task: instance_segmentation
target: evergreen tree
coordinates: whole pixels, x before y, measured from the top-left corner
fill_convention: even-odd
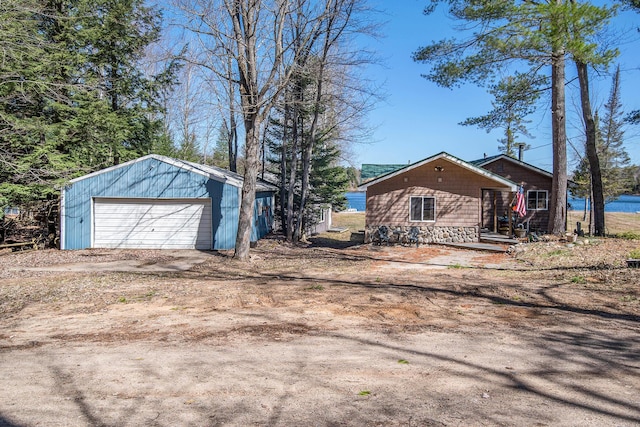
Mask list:
[[[100,167],[121,162],[150,152],[161,128],[150,121],[150,114],[161,108],[157,101],[160,85],[168,83],[168,77],[163,73],[148,79],[141,71],[140,62],[143,58],[147,47],[158,39],[160,27],[160,15],[158,11],[146,6],[143,0],[75,0],[78,4],[78,14],[80,18],[80,29],[74,35],[81,45],[80,48],[85,57],[86,78],[97,88],[83,99],[83,114],[79,122],[83,129],[93,128],[97,130],[98,138],[92,138],[94,142],[92,149],[98,156],[95,160]]]
[[[540,91],[533,90],[528,77],[517,73],[513,76],[509,76],[501,80],[498,84],[490,86],[489,91],[495,98],[492,102],[493,110],[483,116],[466,119],[461,124],[466,126],[475,125],[489,132],[501,128],[504,132],[504,137],[498,140],[499,144],[499,151],[511,157],[517,157],[518,136],[532,137],[527,128],[528,121],[524,118],[535,111],[535,105],[540,96]],[[529,145],[525,143],[524,150],[528,149]]]
[[[553,159],[553,176],[549,209],[548,231],[555,234],[565,233],[567,176],[566,166],[565,62],[568,57],[587,65],[607,65],[618,52],[615,50],[601,50],[595,40],[614,14],[615,9],[590,3],[564,0],[551,0],[539,2],[450,0],[445,1],[433,0],[426,10],[429,14],[441,3],[448,4],[449,13],[473,31],[468,31],[466,39],[445,39],[419,49],[414,55],[415,60],[430,65],[430,71],[425,77],[439,85],[446,87],[454,87],[465,81],[483,85],[501,75],[512,73],[515,68],[521,70],[521,78],[529,81],[528,91],[540,89],[545,81],[550,82],[551,94]],[[550,64],[550,73],[544,69]]]
[[[173,64],[156,76],[145,77],[139,69],[147,46],[158,38],[160,14],[137,0],[7,0],[0,3],[0,43],[2,48],[0,66],[0,195],[5,203],[18,204],[45,198],[54,192],[68,179],[151,152],[156,147],[169,147],[159,117],[161,109],[156,101],[159,90],[172,83]]]
[[[349,177],[347,173],[347,169],[337,164],[340,154],[340,150],[335,144],[330,141],[321,141],[317,141],[312,164],[310,180],[311,192],[310,200],[311,204],[323,204],[330,205],[333,210],[339,211],[346,208],[346,198],[345,193],[349,186]]]
[[[632,191],[634,185],[633,170],[629,167],[630,159],[624,147],[624,122],[620,97],[620,71],[618,66],[612,80],[612,86],[608,100],[604,107],[604,117],[601,121],[597,112],[594,116],[595,138],[595,146],[600,172],[603,203],[614,200],[622,194]],[[604,234],[604,224],[598,227],[595,211],[596,206],[594,194],[594,185],[592,168],[586,154],[581,160],[574,172],[573,180],[576,185],[573,190],[574,195],[591,200],[589,204],[591,213],[592,223],[590,227],[591,232],[597,234]]]
[[[632,190],[633,184],[633,177],[629,174],[630,158],[624,146],[624,122],[622,106],[620,95],[620,69],[618,65],[612,80],[612,86],[608,100],[604,107],[604,115],[599,127],[601,138],[598,151],[602,172],[605,201],[610,201]]]
[[[208,163],[221,168],[230,170],[229,153],[229,133],[225,126],[220,126],[218,129],[218,137],[216,140],[216,144],[213,150],[212,154],[209,158]]]
[[[4,204],[22,204],[38,198],[45,198],[56,190],[52,186],[61,182],[69,176],[67,170],[75,166],[70,147],[63,143],[65,131],[62,125],[72,104],[69,94],[80,89],[80,85],[68,79],[70,61],[62,61],[59,52],[65,50],[65,42],[59,35],[63,30],[56,23],[57,13],[62,7],[34,0],[21,1],[9,0],[0,3],[0,92],[0,198]]]
[[[278,118],[272,118],[269,127],[267,142],[268,155],[267,159],[269,172],[275,177],[280,184],[277,196],[278,203],[276,213],[280,218],[285,232],[290,218],[302,218],[301,230],[304,230],[317,222],[319,208],[329,206],[336,210],[344,209],[346,205],[345,193],[349,187],[349,175],[346,169],[338,164],[341,152],[339,147],[336,143],[337,137],[335,133],[336,127],[323,128],[322,138],[315,140],[311,164],[309,180],[309,195],[305,205],[301,206],[302,175],[303,171],[302,163],[293,161],[294,156],[300,158],[303,147],[297,146],[296,151],[290,141],[293,130],[292,121],[284,120],[283,106],[277,109]],[[292,175],[290,171],[293,164],[296,169]],[[295,181],[290,182],[293,175]]]
[[[153,144],[151,150],[152,153],[161,155],[169,157],[177,157],[177,150],[171,137],[167,134],[164,133],[158,136],[160,137],[154,139]]]
[[[202,158],[202,155],[199,149],[195,134],[191,133],[187,140],[183,141],[180,147],[176,153],[176,157],[180,159],[192,162],[200,162]]]

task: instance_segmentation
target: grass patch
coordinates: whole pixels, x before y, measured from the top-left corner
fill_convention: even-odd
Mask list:
[[[570,255],[570,252],[566,250],[562,249],[558,249],[549,252],[545,254],[544,255],[548,257],[565,256],[566,254],[566,256]]]
[[[626,295],[622,297],[619,299],[623,302],[634,302],[638,301],[638,298],[636,296],[632,295]]]
[[[573,283],[582,284],[586,283],[586,278],[582,276],[574,276],[571,278],[571,282]]]
[[[367,396],[371,395],[371,392],[368,390],[363,390],[358,393],[359,396]]]
[[[359,232],[365,228],[365,213],[361,212],[353,213],[341,212],[332,214],[332,228],[346,228],[347,231],[339,233],[322,233],[309,239],[314,245],[328,247],[344,248],[356,245],[361,245],[364,241],[364,234]]]
[[[455,264],[447,266],[447,268],[452,269],[458,269],[467,268],[458,263]]]
[[[323,286],[318,284],[319,285],[313,285],[306,288],[305,289],[305,290],[309,290],[320,291],[324,290],[324,288]]]
[[[629,254],[629,258],[632,259],[640,259],[640,247],[639,249],[635,249],[630,252]]]
[[[135,296],[130,299],[124,296],[121,296],[118,300],[119,303],[127,304],[131,302],[146,301],[147,301],[153,298],[158,293],[154,290],[152,290],[142,295]]]
[[[398,362],[400,364],[409,364],[409,362],[407,360],[403,359],[399,359]]]
[[[621,237],[621,234],[625,234],[630,236],[633,234],[640,235],[640,215],[633,213],[611,212],[605,212],[605,217],[606,233],[610,235],[615,235]],[[583,229],[588,230],[588,220],[583,220],[583,211],[569,211],[567,225],[568,231],[572,231],[576,226],[576,222],[581,222]]]
[[[628,232],[623,232],[615,234],[614,237],[615,237],[627,240],[640,240],[640,233],[632,231],[626,231]]]
[[[337,227],[345,227],[354,232],[364,229],[365,223],[365,212],[341,212],[339,213],[334,213],[332,216],[332,226]]]

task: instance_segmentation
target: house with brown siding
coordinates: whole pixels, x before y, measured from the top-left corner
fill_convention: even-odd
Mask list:
[[[514,182],[519,185],[523,186],[526,204],[527,215],[523,218],[517,220],[529,231],[543,232],[547,229],[549,218],[549,201],[552,185],[552,174],[518,159],[503,154],[468,162]],[[500,219],[505,217],[510,210],[513,199],[511,194],[484,188],[482,198],[482,227],[494,231],[498,231]]]
[[[491,171],[466,162],[447,153],[444,152],[378,177],[360,186],[359,190],[366,191],[365,241],[369,242],[381,226],[387,226],[395,236],[407,235],[413,226],[419,229],[421,242],[451,243],[478,242],[482,225],[483,203],[483,192],[491,191],[512,197],[517,189],[516,183]]]

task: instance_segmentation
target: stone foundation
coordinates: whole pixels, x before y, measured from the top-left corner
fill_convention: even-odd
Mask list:
[[[419,240],[420,244],[437,243],[473,243],[479,241],[479,227],[459,227],[451,226],[447,227],[437,226],[419,226],[420,231]],[[390,243],[404,243],[409,232],[412,226],[388,226],[389,230]],[[367,226],[365,230],[365,243],[370,243],[378,240],[377,235],[378,228],[382,225]]]

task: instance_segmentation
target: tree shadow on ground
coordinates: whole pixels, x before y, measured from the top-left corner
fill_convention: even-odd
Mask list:
[[[364,233],[347,231],[342,233],[325,233],[310,237],[308,240],[311,244],[312,247],[320,248],[343,249],[355,247],[364,244]],[[349,237],[346,239],[347,233]]]

